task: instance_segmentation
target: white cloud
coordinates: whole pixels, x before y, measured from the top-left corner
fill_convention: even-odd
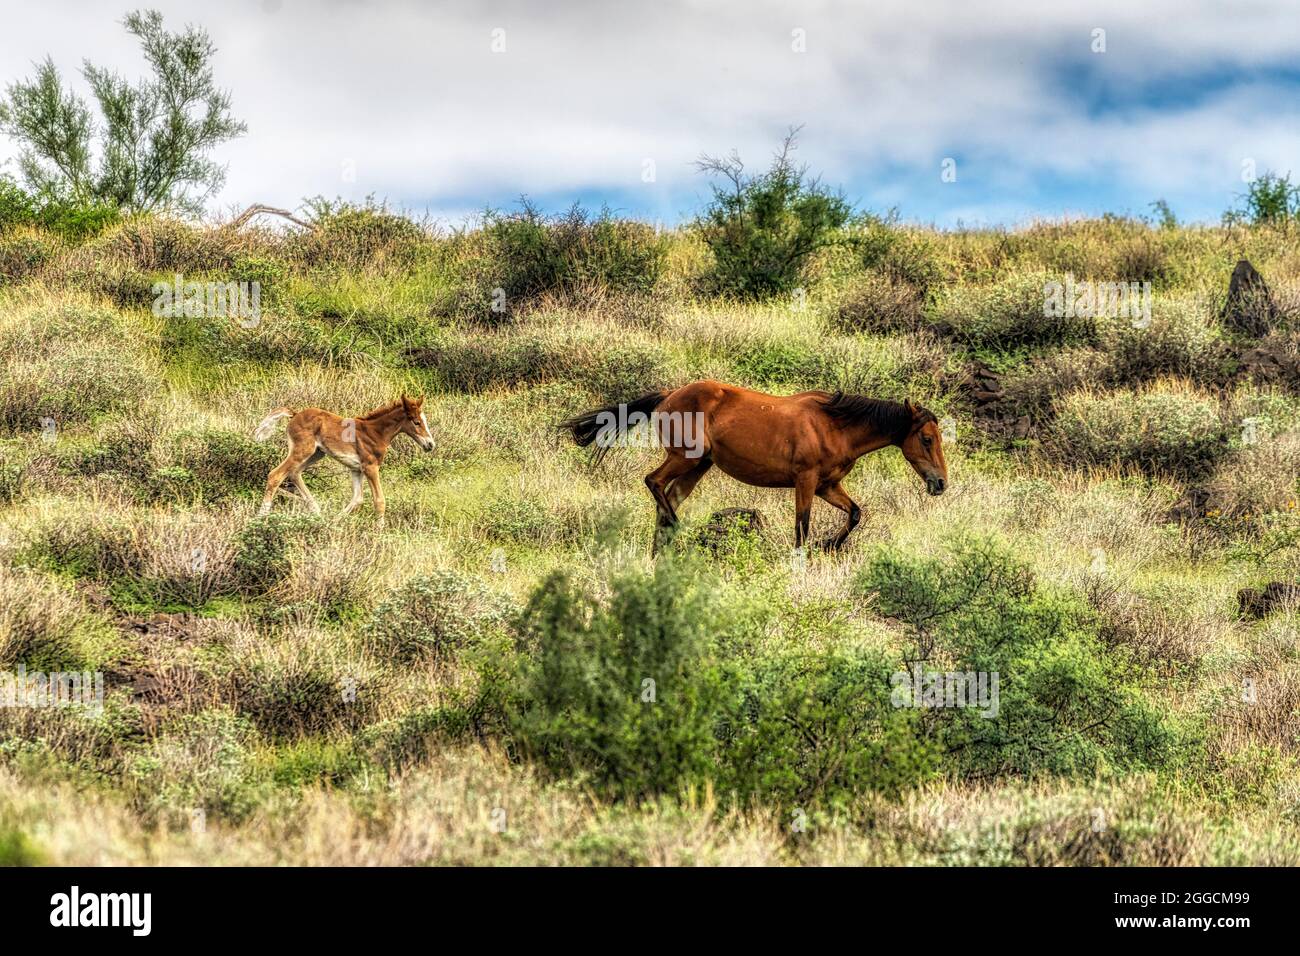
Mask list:
[[[1236,187],[1240,158],[1251,155],[1261,168],[1300,169],[1295,88],[1262,80],[1183,106],[1091,115],[1061,80],[1068,64],[1123,93],[1205,70],[1290,65],[1300,53],[1300,20],[1284,1],[1225,8],[1208,2],[1002,3],[994,11],[959,2],[788,3],[673,0],[633,6],[588,2],[447,3],[266,0],[216,6],[192,0],[156,1],[172,25],[199,22],[221,46],[216,68],[250,134],[219,153],[231,170],[219,206],[259,201],[292,206],[310,194],[381,195],[402,204],[452,213],[518,195],[607,194],[669,220],[688,210],[706,187],[690,165],[699,153],[738,149],[754,164],[762,163],[788,123],[806,123],[800,155],[860,197],[895,196],[905,212],[951,221],[959,208],[970,218],[1007,219],[1017,207],[1007,192],[1064,179],[1098,177],[1144,201],[1159,195],[1203,197],[1209,211]],[[101,4],[50,0],[6,13],[0,76],[18,78],[47,51],[69,71],[86,56],[135,74],[141,66],[132,42]],[[938,182],[939,161],[950,154],[962,157],[962,194],[947,205],[942,192],[917,193],[914,182]],[[1106,29],[1106,53],[1091,53],[1092,29]],[[656,182],[640,180],[645,158],[656,161]],[[492,30],[504,29],[505,53],[492,53]],[[791,49],[795,29],[804,30],[806,53]],[[355,183],[343,179],[344,162],[355,164]],[[1060,212],[1026,203],[1023,214]]]

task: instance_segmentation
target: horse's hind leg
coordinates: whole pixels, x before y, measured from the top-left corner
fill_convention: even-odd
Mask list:
[[[660,548],[668,542],[678,522],[674,506],[667,493],[668,486],[674,481],[680,479],[698,467],[700,463],[694,459],[689,459],[679,452],[670,450],[664,462],[656,469],[645,477],[645,483],[655,502],[657,517],[657,526],[652,548],[652,555],[657,553]]]
[[[705,459],[700,461],[688,472],[673,481],[668,489],[667,495],[674,512],[692,492],[698,483],[712,467],[713,463],[711,459]]]
[[[301,469],[312,453],[298,445],[294,445],[290,450],[286,458],[269,473],[263,502],[258,511],[260,517],[270,512],[273,500],[282,483]]]
[[[840,531],[827,539],[823,548],[828,551],[840,549],[847,538],[861,520],[861,510],[838,481],[816,492],[827,503],[846,513],[846,522]]]

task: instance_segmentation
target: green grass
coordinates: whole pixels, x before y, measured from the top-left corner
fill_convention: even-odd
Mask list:
[[[75,664],[105,671],[109,697],[100,719],[58,710],[0,708],[0,862],[45,863],[105,862],[368,863],[1198,864],[1300,862],[1297,615],[1240,620],[1237,589],[1300,576],[1300,395],[1294,382],[1243,382],[1235,358],[1253,346],[1296,355],[1300,329],[1294,309],[1262,340],[1243,340],[1219,327],[1216,308],[1238,254],[1251,258],[1285,304],[1298,301],[1300,262],[1292,235],[1262,227],[1152,229],[1121,219],[1039,224],[1013,233],[943,233],[892,224],[868,262],[839,248],[810,263],[804,299],[743,304],[706,295],[709,254],[689,231],[667,234],[655,282],[621,290],[589,280],[596,262],[497,316],[481,300],[500,264],[482,237],[431,235],[370,213],[306,237],[238,236],[145,218],[77,246],[28,229],[0,294],[0,341],[10,365],[0,386],[0,564],[0,667]],[[704,376],[779,392],[824,386],[919,402],[957,423],[948,494],[930,499],[895,449],[864,458],[845,483],[865,513],[845,552],[791,560],[792,496],[710,474],[684,508],[674,576],[647,560],[654,515],[641,478],[657,461],[651,449],[618,450],[598,469],[554,427],[572,412]],[[398,439],[382,469],[389,514],[381,526],[368,506],[336,524],[350,484],[329,461],[306,474],[327,519],[313,522],[282,497],[270,522],[252,517],[284,438],[259,446],[247,436],[269,408],[283,404],[361,414],[404,392],[425,394],[435,453]],[[992,738],[979,718],[878,708],[888,675],[930,640],[936,667],[1002,668],[1008,715]],[[256,276],[267,285],[258,329],[212,319],[161,319],[104,276],[146,283],[179,270],[197,280]],[[1153,324],[1055,328],[1033,309],[1043,275],[1153,283]],[[980,576],[962,542],[993,542],[1007,586],[980,586],[940,624],[918,624],[914,610]],[[1014,439],[959,386],[977,360],[1001,375],[1011,416],[1031,415],[1030,434]],[[767,529],[718,544],[705,539],[710,513],[729,507],[759,508]],[[903,282],[920,318],[864,310],[861,299]],[[643,669],[659,670],[660,711],[641,711]],[[838,527],[839,513],[814,506],[814,538]],[[56,439],[42,440],[39,418],[56,417]],[[1207,494],[1201,514],[1177,506]]]

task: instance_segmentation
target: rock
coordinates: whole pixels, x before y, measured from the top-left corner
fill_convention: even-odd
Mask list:
[[[1300,357],[1289,354],[1283,347],[1263,345],[1248,350],[1241,355],[1239,360],[1241,376],[1268,384],[1288,384],[1300,382]]]
[[[1238,592],[1239,609],[1241,616],[1258,619],[1277,611],[1300,607],[1300,583],[1276,582],[1267,583],[1262,589],[1244,588]]]
[[[1167,515],[1168,520],[1178,522],[1186,522],[1205,518],[1210,511],[1215,509],[1216,503],[1215,494],[1212,490],[1205,488],[1192,488],[1187,495],[1174,506]]]
[[[1032,428],[1032,422],[1029,416],[1025,415],[1017,419],[1012,427],[1012,432],[1014,438],[1021,439],[1027,438]]]
[[[1242,259],[1237,264],[1231,276],[1227,298],[1219,317],[1227,327],[1254,337],[1266,335],[1272,327],[1277,310],[1264,279],[1248,260]]]
[[[744,508],[728,508],[712,513],[699,534],[699,543],[706,549],[715,552],[736,535],[749,533],[762,535],[766,527],[765,519],[758,510]]]
[[[1006,395],[999,376],[985,364],[977,362],[972,367],[971,371],[958,384],[958,388],[966,393],[978,405],[986,405],[1000,400]]]

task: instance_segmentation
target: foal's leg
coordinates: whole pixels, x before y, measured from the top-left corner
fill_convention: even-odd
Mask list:
[[[373,505],[378,516],[382,521],[385,511],[385,501],[379,478],[379,467],[375,464],[363,466],[363,472],[371,491]]]
[[[350,501],[339,514],[340,519],[348,515],[356,509],[361,503],[363,499],[363,487],[362,474],[359,470],[349,469],[349,473],[352,484],[352,496]]]
[[[824,545],[825,551],[838,550],[860,521],[861,517],[861,510],[858,506],[850,497],[838,481],[818,491],[818,496],[828,503],[846,513],[846,523],[838,533],[828,538]]]
[[[666,489],[674,480],[682,478],[697,467],[698,463],[695,459],[689,459],[679,452],[669,450],[665,461],[656,469],[645,477],[645,483],[655,501],[657,516],[657,527],[652,546],[652,557],[667,542],[678,522],[674,507],[668,496]]]
[[[315,514],[319,514],[321,509],[314,497],[307,487],[301,469],[293,475],[293,482],[301,497],[309,508]]]
[[[809,532],[812,502],[817,488],[817,472],[809,471],[797,476],[795,482],[795,549],[803,548],[806,544]]]
[[[282,483],[288,478],[297,472],[311,456],[311,450],[295,444],[290,450],[285,460],[270,472],[263,502],[258,512],[259,517],[269,513],[274,498]]]

